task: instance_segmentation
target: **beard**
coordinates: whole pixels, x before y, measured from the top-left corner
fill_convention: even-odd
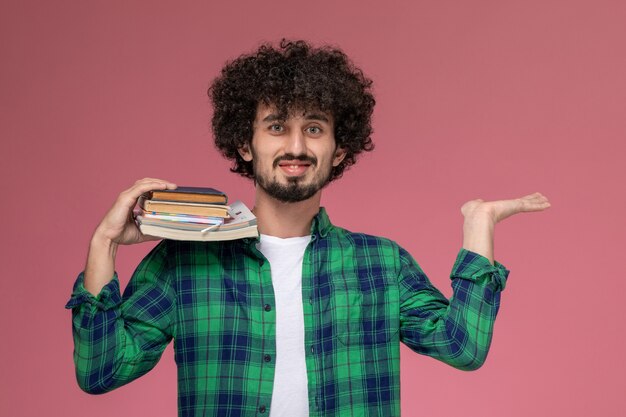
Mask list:
[[[291,203],[300,202],[309,199],[328,184],[331,175],[332,167],[324,171],[318,171],[315,177],[307,184],[303,184],[304,179],[299,177],[287,177],[287,184],[283,184],[278,181],[275,176],[268,175],[266,176],[261,173],[255,164],[254,169],[255,181],[268,195],[284,203]],[[306,156],[295,156],[287,154],[274,160],[273,167],[275,170],[281,160],[298,160],[310,162],[312,168],[317,167],[317,159]]]

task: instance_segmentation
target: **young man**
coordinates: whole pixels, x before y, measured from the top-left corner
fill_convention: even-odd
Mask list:
[[[517,199],[488,202],[476,199],[463,204],[464,240],[451,274],[454,296],[448,301],[430,282],[410,255],[391,240],[347,231],[332,225],[320,202],[322,188],[355,162],[359,152],[372,150],[370,119],[374,104],[370,82],[340,51],[329,48],[314,49],[304,42],[282,42],[279,47],[265,46],[228,64],[209,90],[215,109],[213,125],[217,147],[234,162],[233,171],[255,180],[256,192],[254,211],[261,237],[224,242],[195,242],[161,241],[141,263],[121,298],[114,263],[118,246],[155,239],[140,233],[131,216],[138,197],[151,190],[176,188],[174,183],[147,177],[122,193],[94,232],[84,273],[80,273],[67,308],[72,308],[77,378],[82,390],[101,394],[131,381],[154,368],[167,344],[173,339],[178,373],[179,416],[399,416],[399,342],[463,370],[477,369],[484,362],[491,340],[492,330],[508,271],[493,259],[493,235],[495,223],[518,212],[544,210],[550,203],[538,193]]]

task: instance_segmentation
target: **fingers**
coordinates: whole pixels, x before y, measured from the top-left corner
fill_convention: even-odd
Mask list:
[[[519,199],[522,211],[539,211],[544,210],[550,207],[551,205],[547,198],[547,197],[538,192],[522,197]]]
[[[152,178],[145,178],[140,180],[136,181],[134,185],[120,193],[118,197],[97,228],[96,232],[106,237],[108,240],[123,244],[138,243],[141,239],[139,231],[134,222],[132,214],[134,208],[140,196],[146,192],[154,190],[175,189],[177,184],[164,180]]]
[[[124,206],[129,207],[133,207],[140,196],[145,193],[155,190],[174,189],[177,187],[174,183],[164,180],[152,178],[145,178],[135,182],[133,186],[119,194],[118,200],[123,203]]]
[[[147,191],[159,189],[173,189],[178,188],[176,184],[172,182],[164,180],[152,178],[145,178],[135,182],[135,184],[127,191],[134,190],[147,190]]]
[[[172,188],[172,189],[176,188],[176,184],[172,182],[166,180],[147,177],[145,178],[135,181],[135,185],[147,182],[153,182],[165,184]]]

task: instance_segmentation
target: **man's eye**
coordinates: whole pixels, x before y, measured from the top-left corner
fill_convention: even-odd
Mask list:
[[[306,129],[312,134],[317,134],[321,133],[321,128],[314,126],[313,126]]]
[[[275,125],[270,125],[269,129],[273,132],[282,132],[284,127],[278,124],[273,124]]]

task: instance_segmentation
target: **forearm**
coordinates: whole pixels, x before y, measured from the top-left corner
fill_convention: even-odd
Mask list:
[[[120,292],[118,276],[111,271],[111,277],[105,276],[106,285],[94,296],[85,288],[85,273],[80,274],[74,286],[74,291],[65,308],[71,308],[75,348],[74,357],[78,382],[82,389],[91,393],[102,393],[127,383],[149,371],[157,362],[163,350],[172,338],[174,325],[176,318],[176,295],[171,283],[169,269],[165,264],[168,258],[164,245],[159,245],[153,249],[138,266],[122,297]],[[96,247],[89,256],[102,255]],[[106,269],[95,270],[98,274]],[[107,265],[96,265],[102,267]]]
[[[451,272],[452,284],[454,292],[452,297],[449,301],[433,286],[414,260],[407,255],[403,256],[403,267],[399,278],[403,291],[401,295],[401,340],[413,350],[433,357],[460,369],[469,370],[476,369],[484,363],[490,346],[494,322],[500,303],[500,291],[504,288],[508,272],[504,266],[496,262],[492,266],[487,258],[471,251],[461,249]]]
[[[93,236],[90,245],[84,275],[84,288],[96,297],[106,284],[110,282],[113,277],[115,269],[115,260],[118,244],[111,241],[103,237],[96,231]]]
[[[480,368],[484,363],[487,357],[491,343],[495,319],[499,308],[500,292],[492,292],[489,301],[483,301],[479,304],[474,303],[473,307],[477,308],[478,314],[468,314],[467,306],[453,297],[448,308],[443,315],[422,329],[422,344],[419,351],[458,369],[470,371]],[[474,298],[484,295],[484,290],[477,288],[477,285],[465,280],[458,280],[454,288]]]
[[[133,209],[141,195],[152,190],[175,189],[176,185],[167,181],[150,178],[136,181],[134,186],[120,193],[114,204],[99,224],[92,238],[85,268],[84,286],[87,291],[96,296],[105,285],[111,281],[115,268],[115,256],[118,244],[134,244],[152,240],[158,240],[158,238],[143,235],[139,230],[132,215]]]
[[[491,264],[494,265],[494,239],[495,223],[489,215],[480,213],[473,215],[469,215],[465,217],[463,229],[463,248],[481,255],[488,259]]]
[[[538,192],[518,199],[492,201],[488,202],[480,199],[468,201],[460,208],[464,217],[463,236],[463,250],[458,257],[452,272],[454,294],[448,305],[421,273],[416,275],[408,274],[407,298],[402,301],[401,313],[403,317],[403,339],[412,349],[432,356],[461,369],[476,369],[484,361],[490,345],[494,319],[498,311],[500,291],[504,288],[509,271],[502,265],[494,261],[494,232],[496,223],[518,213],[544,210],[551,206],[546,198]]]
[[[83,305],[73,310],[74,359],[77,381],[83,391],[94,394],[104,393],[126,384],[146,373],[157,363],[169,339],[154,327],[123,317],[118,294],[108,293],[111,299],[102,301],[103,309],[92,305]],[[149,341],[150,349],[146,349],[147,341]]]

